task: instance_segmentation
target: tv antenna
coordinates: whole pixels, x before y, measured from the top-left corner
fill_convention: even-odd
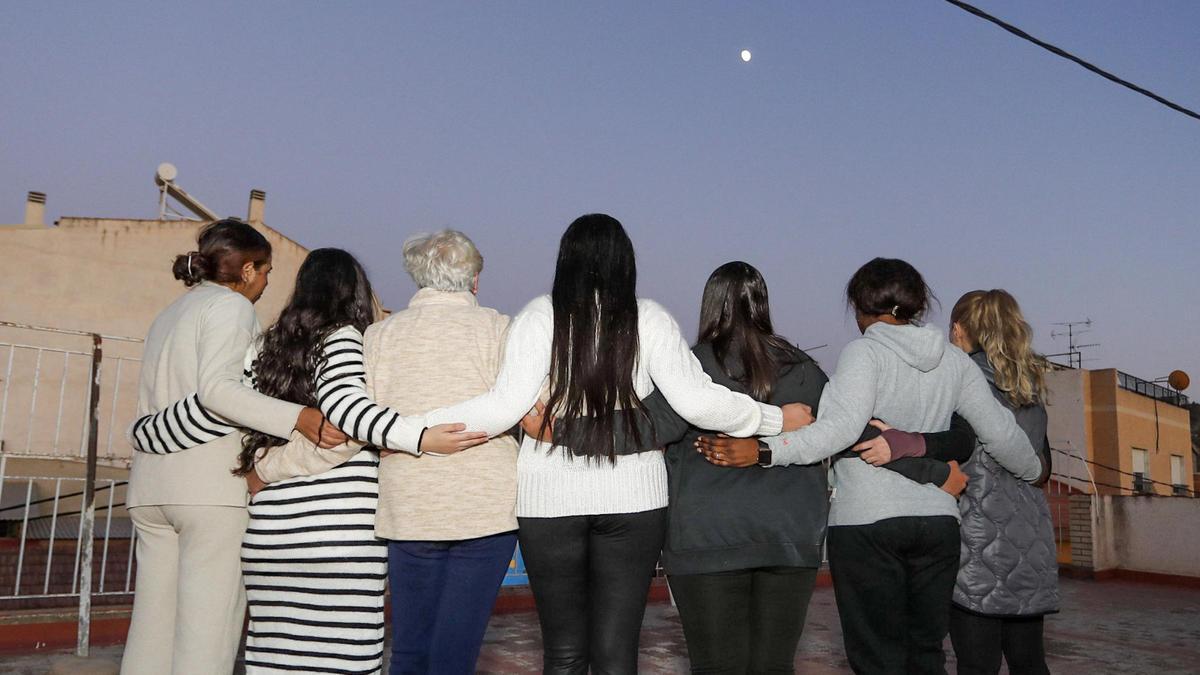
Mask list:
[[[1081,349],[1100,346],[1100,343],[1079,344],[1075,341],[1079,335],[1091,332],[1092,321],[1089,317],[1082,321],[1062,322],[1056,322],[1051,325],[1063,327],[1062,329],[1051,332],[1051,338],[1056,339],[1065,335],[1068,339],[1068,352],[1048,355],[1047,358],[1062,357],[1067,357],[1067,367],[1081,369],[1084,361]]]
[[[174,182],[177,175],[177,169],[172,163],[162,163],[157,168],[154,180],[159,189],[159,220],[175,219],[199,221],[220,220],[220,216],[205,206],[185,191]],[[170,205],[167,199],[169,195],[195,216],[190,216],[180,212]]]

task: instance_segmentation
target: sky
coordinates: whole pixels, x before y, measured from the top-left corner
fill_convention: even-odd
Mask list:
[[[1054,323],[1091,319],[1085,368],[1116,367],[1149,380],[1181,368],[1200,381],[1196,265],[1200,249],[1200,123],[1114,84],[939,0],[855,2],[101,3],[19,3],[6,6],[0,40],[0,222],[20,222],[26,190],[47,192],[47,216],[156,217],[154,169],[162,161],[176,164],[179,184],[219,214],[244,216],[250,188],[267,191],[266,223],[308,247],[341,246],[361,258],[386,306],[403,309],[415,288],[402,267],[401,243],[414,233],[452,227],[470,235],[486,258],[479,300],[510,315],[550,288],[558,239],[572,218],[603,211],[623,221],[638,251],[640,295],[662,301],[692,339],[703,285],[713,268],[735,258],[757,265],[768,281],[777,331],[812,352],[828,369],[857,330],[844,304],[844,284],[859,265],[876,256],[905,258],[922,271],[943,305],[929,319],[940,326],[959,295],[974,288],[1006,288],[1019,299],[1044,354],[1067,351]],[[981,8],[1187,107],[1200,109],[1200,3],[1184,0],[1138,3],[1104,0],[978,0]]]

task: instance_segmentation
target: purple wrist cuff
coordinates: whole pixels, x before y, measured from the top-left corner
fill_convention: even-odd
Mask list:
[[[894,428],[881,432],[890,447],[892,461],[906,457],[923,457],[926,452],[925,438],[919,433],[902,431]]]

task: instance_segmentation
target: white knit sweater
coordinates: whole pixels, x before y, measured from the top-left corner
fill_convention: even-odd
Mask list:
[[[667,506],[667,474],[662,454],[659,450],[618,457],[615,464],[576,457],[525,438],[518,459],[517,515],[521,517],[553,517],[646,511]],[[713,383],[692,353],[673,317],[653,300],[638,300],[639,355],[634,374],[634,392],[642,399],[658,388],[678,414],[698,427],[737,436],[775,435],[782,426],[782,411]],[[468,401],[427,414],[426,425],[459,422],[494,435],[510,430],[533,406],[549,374],[553,333],[553,310],[549,295],[533,299],[511,322],[505,346],[504,361],[493,389]]]

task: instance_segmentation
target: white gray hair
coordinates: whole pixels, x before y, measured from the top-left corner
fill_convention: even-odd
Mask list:
[[[418,287],[446,291],[471,291],[474,278],[483,269],[483,258],[471,240],[464,234],[455,230],[446,229],[432,234],[418,234],[406,240],[403,245],[404,266]]]

